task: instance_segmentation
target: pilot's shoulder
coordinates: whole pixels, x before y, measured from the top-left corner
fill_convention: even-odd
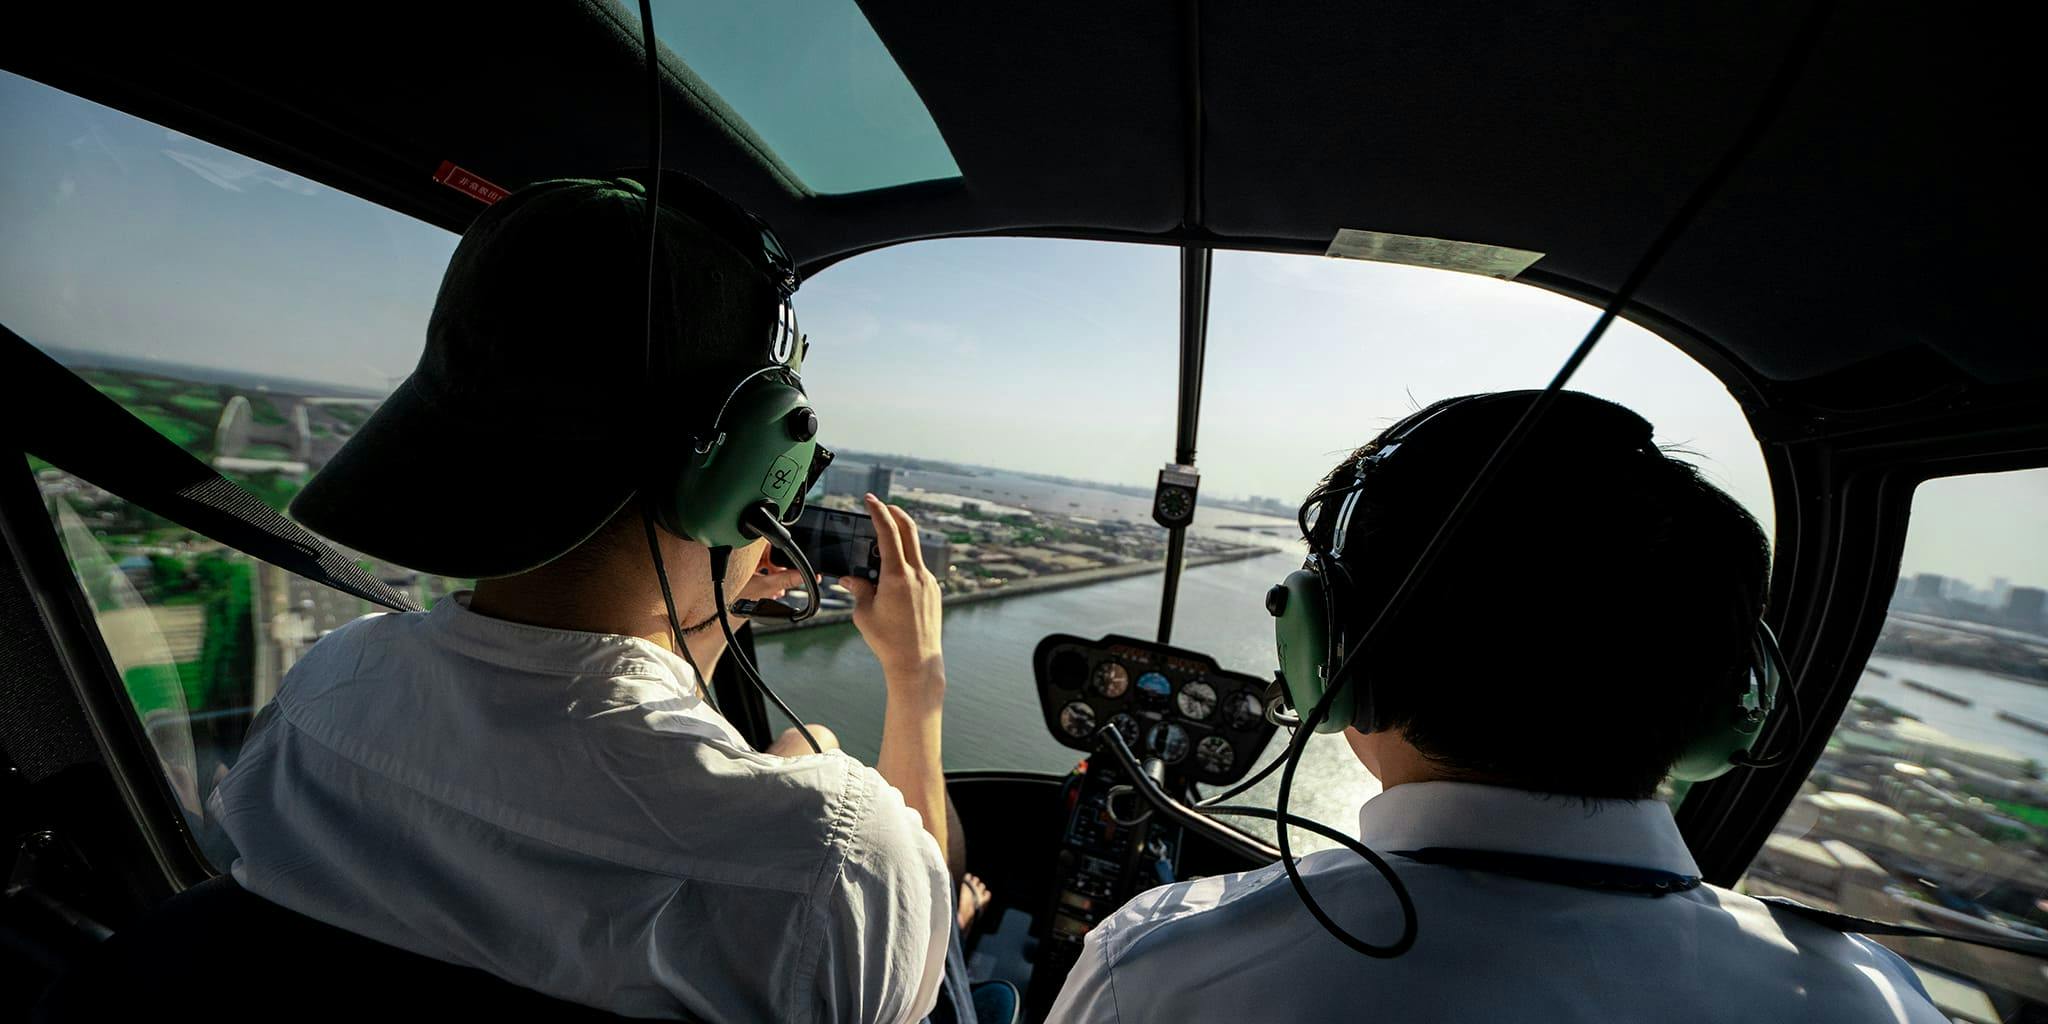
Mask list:
[[[317,640],[288,670],[280,694],[304,689],[308,680],[333,680],[351,673],[366,649],[392,640],[397,633],[410,629],[426,618],[426,613],[373,612],[359,617],[328,632]]]
[[[1800,961],[1811,964],[1825,962],[1852,969],[1873,968],[1906,980],[1915,990],[1920,988],[1917,973],[1897,954],[1865,936],[1846,932],[1799,915],[1783,906],[1716,886],[1703,886],[1718,910],[1732,916],[1744,935],[1797,954]]]
[[[1112,967],[1140,953],[1167,952],[1183,943],[1214,944],[1223,936],[1262,926],[1275,910],[1285,915],[1298,908],[1283,868],[1276,864],[1245,872],[1205,877],[1162,886],[1142,892],[1089,932],[1088,941],[1097,946],[1105,964]],[[1313,854],[1301,860],[1300,867],[1311,870],[1322,857]],[[1287,904],[1276,904],[1283,897]]]

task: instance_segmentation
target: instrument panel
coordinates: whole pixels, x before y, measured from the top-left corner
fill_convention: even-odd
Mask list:
[[[1091,753],[1097,748],[1093,736],[1105,725],[1114,726],[1141,757],[1158,757],[1170,772],[1204,783],[1226,785],[1243,778],[1278,729],[1263,714],[1268,683],[1250,675],[1222,670],[1208,655],[1115,634],[1096,640],[1056,633],[1039,642],[1032,662],[1048,730],[1065,746]]]

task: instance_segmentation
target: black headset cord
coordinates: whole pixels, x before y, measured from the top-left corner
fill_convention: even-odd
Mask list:
[[[1479,469],[1357,644],[1351,646],[1326,682],[1325,693],[1305,718],[1291,741],[1274,810],[1282,824],[1275,830],[1283,867],[1299,900],[1325,930],[1358,952],[1377,958],[1389,958],[1407,951],[1407,945],[1379,946],[1363,941],[1339,926],[1314,899],[1297,869],[1288,840],[1287,809],[1297,768],[1315,727],[1327,719],[1336,699],[1351,681],[1365,651],[1398,614],[1470,510],[1525,439],[1668,250],[1750,154],[1785,105],[1818,44],[1832,7],[1832,0],[1815,0],[1789,45],[1786,54],[1737,138],[1667,223],[1607,303],[1589,331]]]
[[[674,649],[690,668],[696,678],[695,682],[703,697],[722,714],[711,688],[711,681],[700,669],[689,651],[676,609],[659,544],[657,530],[652,513],[642,501],[642,518],[651,559],[664,603]]]
[[[1807,723],[1789,667],[1784,661],[1782,652],[1773,638],[1764,651],[1764,657],[1772,661],[1771,670],[1776,672],[1779,683],[1779,692],[1774,695],[1774,703],[1781,701],[1787,704],[1793,722],[1788,739],[1780,750],[1766,755],[1752,755],[1746,752],[1731,754],[1731,762],[1739,767],[1758,768],[1773,768],[1785,765],[1798,751],[1798,744],[1805,734]]]
[[[731,548],[722,546],[708,548],[717,619],[727,644],[727,651],[746,679],[783,715],[790,720],[814,753],[823,753],[822,748],[799,716],[772,690],[740,647],[734,631],[730,624],[725,593],[724,577],[729,563]]]
[[[806,622],[818,613],[822,594],[822,580],[809,558],[778,517],[771,506],[761,503],[749,507],[742,517],[741,532],[753,537],[767,540],[774,551],[781,556],[804,577],[809,599],[803,608],[791,610],[780,602],[741,600],[734,603],[733,611],[740,615],[781,618],[792,623]]]
[[[651,0],[639,0],[647,89],[647,133],[650,150],[648,193],[648,248],[644,352],[646,371],[650,384],[654,378],[654,320],[663,137],[661,78]],[[816,754],[823,750],[805,725],[765,682],[739,648],[728,618],[723,579],[730,548],[710,548],[716,614],[729,650],[745,677],[792,722]],[[664,567],[653,517],[643,500],[643,517],[649,546],[666,609],[675,648],[692,669],[708,700],[711,690],[710,680],[695,663],[687,648]],[[813,609],[818,593],[813,590]]]

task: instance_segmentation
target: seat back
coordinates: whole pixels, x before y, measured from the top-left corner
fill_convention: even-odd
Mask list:
[[[223,875],[172,897],[142,920],[120,931],[64,974],[46,991],[33,1019],[39,1022],[95,1022],[107,1020],[257,1018],[366,1021],[436,1017],[479,1020],[616,1021],[624,1018],[521,988],[476,969],[445,963],[357,935],[294,912],[256,896]]]

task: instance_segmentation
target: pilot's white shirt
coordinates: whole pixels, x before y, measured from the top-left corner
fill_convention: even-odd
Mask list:
[[[217,810],[239,852],[231,873],[247,889],[300,913],[420,954],[481,969],[526,987],[631,1016],[694,1016],[707,1021],[915,1021],[934,1007],[952,921],[950,885],[940,852],[916,812],[874,770],[837,751],[788,759],[757,752],[696,694],[687,662],[643,639],[515,625],[467,610],[465,594],[426,613],[368,616],[322,639],[291,671],[220,790]]]
[[[1870,940],[1771,913],[1758,901],[1713,886],[1661,897],[1602,892],[1389,858],[1418,909],[1419,929],[1413,949],[1396,960],[1369,960],[1324,931],[1301,906],[1280,867],[1186,882],[1144,892],[1093,930],[1048,1019],[1063,1024],[1317,1021],[1482,1022],[1902,1022],[1946,1024],[1904,961]],[[1666,807],[1659,801],[1587,803],[1577,799],[1465,783],[1429,782],[1397,785],[1364,804],[1359,837],[1377,852],[1443,847],[1508,851],[1639,866],[1690,875],[1699,873]],[[1303,857],[1298,865],[1311,891],[1338,922],[1368,942],[1391,943],[1401,930],[1397,903],[1376,871],[1355,854],[1339,848]]]

